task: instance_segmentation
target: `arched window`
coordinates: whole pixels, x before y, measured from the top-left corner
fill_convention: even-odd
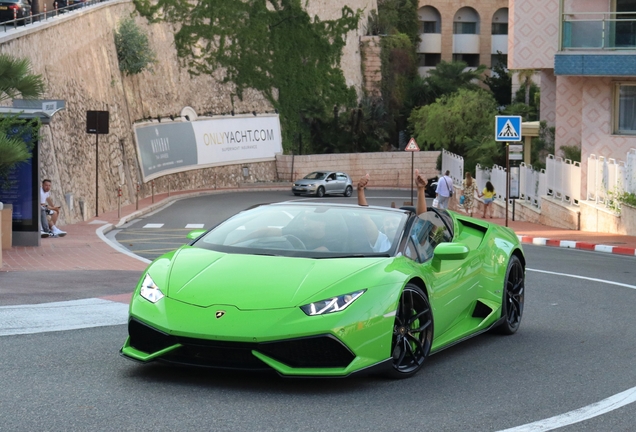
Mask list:
[[[502,8],[497,10],[493,16],[492,25],[492,35],[508,35],[508,8]]]
[[[420,28],[420,32],[423,34],[436,34],[441,33],[441,16],[438,10],[431,6],[423,6],[418,11],[418,15],[421,27]]]
[[[464,7],[459,9],[456,13],[454,17],[453,24],[453,34],[479,34],[480,29],[479,26],[479,15],[476,10],[470,7]]]

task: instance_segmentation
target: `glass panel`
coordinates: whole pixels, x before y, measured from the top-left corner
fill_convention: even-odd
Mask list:
[[[565,22],[563,28],[563,48],[603,48],[603,21],[599,20],[597,21],[575,21]]]
[[[437,29],[437,22],[435,21],[423,21],[422,24],[422,33],[430,33],[434,34],[435,33],[440,33]]]
[[[492,35],[507,35],[508,33],[508,24],[507,22],[505,23],[492,23]]]
[[[619,133],[627,133],[631,134],[636,133],[636,85],[621,85],[619,89],[619,114],[618,125]]]
[[[429,54],[418,54],[418,67],[435,67],[440,63],[441,59],[441,54],[437,53]]]
[[[420,215],[411,229],[409,238],[413,241],[420,257],[421,261],[424,262],[432,258],[434,249],[439,243],[452,241],[452,238],[440,216],[433,212],[429,211]]]
[[[454,22],[453,25],[453,33],[456,34],[477,34],[477,23],[475,22]]]

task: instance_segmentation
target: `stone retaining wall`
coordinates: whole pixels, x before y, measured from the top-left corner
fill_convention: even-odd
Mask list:
[[[375,186],[398,187],[410,187],[412,179],[411,152],[379,152],[377,153],[362,153],[294,156],[290,155],[278,155],[276,165],[278,179],[282,181],[292,181],[303,177],[313,171],[323,169],[347,172],[355,182],[369,172],[371,184]],[[413,167],[419,170],[427,178],[433,177],[439,174],[436,168],[436,162],[439,156],[439,151],[423,151],[413,153]]]
[[[261,94],[255,91],[246,91],[242,100],[235,96],[234,86],[222,83],[222,72],[212,76],[190,76],[176,56],[172,24],[148,24],[145,19],[135,17],[137,24],[147,34],[158,61],[151,70],[134,76],[123,76],[119,70],[113,36],[120,20],[135,13],[131,0],[112,0],[57,16],[31,26],[0,34],[0,52],[30,59],[34,72],[43,76],[47,90],[42,99],[60,99],[66,101],[66,109],[55,114],[50,125],[42,128],[40,150],[40,176],[53,180],[52,199],[63,207],[59,224],[71,223],[94,216],[96,196],[95,176],[98,172],[99,213],[114,209],[118,206],[118,187],[122,187],[122,205],[134,202],[138,184],[142,198],[151,194],[152,184],[141,184],[141,175],[134,141],[133,124],[143,119],[162,117],[164,122],[172,115],[178,117],[183,107],[190,106],[199,114],[216,115],[253,112],[272,112],[273,108]],[[243,177],[243,163],[170,175],[154,180],[155,192],[215,187],[234,187],[240,183],[278,181],[276,161],[249,164],[249,176]],[[362,94],[362,78],[359,39],[364,32],[368,13],[377,7],[377,0],[310,0],[306,5],[308,12],[325,20],[339,17],[345,3],[354,10],[364,9],[358,32],[348,33],[341,64],[346,81]],[[87,110],[108,110],[110,115],[109,134],[98,136],[99,161],[96,161],[96,136],[85,133]]]

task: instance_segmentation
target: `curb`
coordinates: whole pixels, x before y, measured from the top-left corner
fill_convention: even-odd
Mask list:
[[[608,253],[631,256],[636,256],[636,248],[615,246],[589,243],[590,242],[585,242],[566,240],[557,240],[539,237],[533,237],[521,235],[517,235],[521,243],[526,243],[535,245],[546,246],[569,248],[591,251]]]

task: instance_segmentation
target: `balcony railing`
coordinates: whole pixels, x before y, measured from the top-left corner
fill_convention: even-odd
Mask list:
[[[632,50],[636,49],[636,12],[578,12],[574,13],[563,13],[562,18],[562,49],[597,49],[619,50],[623,49]]]

